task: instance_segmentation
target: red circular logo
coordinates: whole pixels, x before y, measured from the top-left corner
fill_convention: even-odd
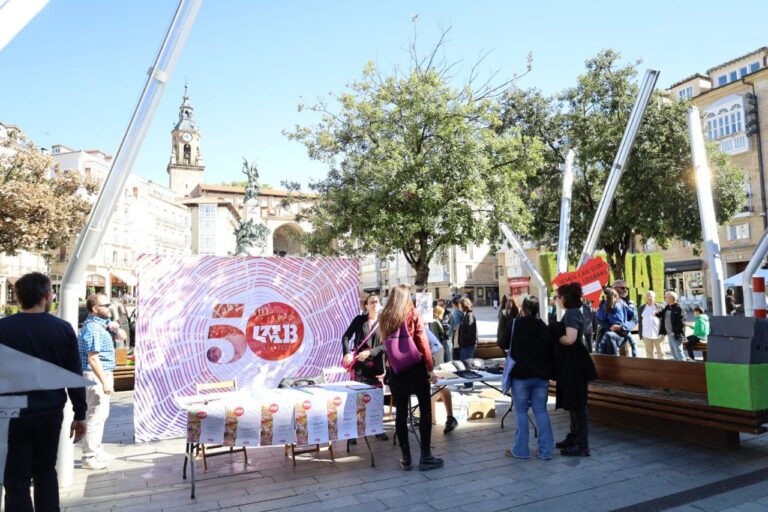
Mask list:
[[[247,340],[251,349],[255,354],[263,359],[274,361],[282,360],[291,356],[300,348],[304,334],[304,326],[301,318],[296,310],[289,305],[278,302],[272,302],[260,306],[248,320],[246,331]]]
[[[279,409],[279,408],[278,404],[271,404],[269,408],[269,411],[273,414],[277,413]]]
[[[333,402],[335,406],[339,406],[342,404],[342,400],[340,396],[339,398],[338,396],[334,398]]]
[[[368,394],[364,394],[363,397],[363,402],[365,403],[369,403],[371,399],[371,396]]]
[[[200,411],[197,413],[197,417],[201,419],[203,419],[207,417],[207,413],[204,411]]]
[[[237,416],[238,417],[243,415],[244,413],[244,408],[242,407],[236,407],[234,411],[235,416]]]
[[[305,411],[311,409],[312,403],[311,405],[311,401],[307,400],[305,400],[302,405]]]

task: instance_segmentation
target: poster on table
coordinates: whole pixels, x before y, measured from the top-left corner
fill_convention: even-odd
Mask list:
[[[341,258],[198,257],[168,257],[141,255],[137,261],[138,287],[136,339],[136,371],[134,405],[134,424],[137,443],[184,436],[188,415],[176,402],[173,397],[196,395],[196,383],[218,382],[236,379],[239,390],[247,392],[275,388],[283,377],[322,375],[324,368],[337,366],[340,355],[340,340],[351,319],[358,313],[358,262]],[[272,436],[285,425],[275,425],[273,419],[262,416],[261,423],[272,421]]]
[[[299,396],[295,402],[296,443],[300,445],[323,443],[329,442],[329,422],[327,398],[326,393],[321,390],[309,390],[304,396]]]

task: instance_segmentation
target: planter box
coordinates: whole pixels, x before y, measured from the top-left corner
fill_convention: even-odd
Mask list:
[[[768,364],[734,364],[713,362],[707,361],[706,366],[706,374],[708,393],[708,405],[751,411],[755,411],[768,409]]]
[[[713,316],[710,321],[711,332],[707,340],[708,353],[707,360],[711,362],[742,364],[763,364],[768,363],[768,320],[748,317]]]

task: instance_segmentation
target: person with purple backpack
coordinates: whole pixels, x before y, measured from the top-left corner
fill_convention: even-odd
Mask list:
[[[400,466],[405,471],[412,470],[412,463],[407,424],[410,407],[410,396],[415,394],[418,400],[420,415],[419,427],[420,441],[420,452],[419,469],[423,471],[443,467],[443,460],[432,455],[430,446],[432,423],[430,385],[437,382],[430,345],[418,311],[413,305],[408,288],[404,285],[399,285],[391,290],[387,303],[379,316],[379,327],[381,337],[384,341],[387,357],[387,369],[385,381],[389,386],[396,405],[396,434],[401,450]]]

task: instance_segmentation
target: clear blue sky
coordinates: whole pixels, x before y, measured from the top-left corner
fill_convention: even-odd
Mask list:
[[[206,0],[165,94],[133,172],[167,185],[166,167],[170,154],[170,130],[175,123],[186,77],[200,129],[208,183],[244,179],[240,171],[242,156],[257,161],[263,181],[277,187],[282,179],[306,182],[325,176],[326,167],[309,159],[302,145],[285,139],[281,130],[314,121],[310,113],[298,113],[296,107],[302,98],[306,104],[330,91],[338,91],[358,76],[369,59],[386,68],[408,65],[407,46],[413,35],[413,15],[418,14],[416,25],[422,49],[436,40],[441,27],[452,26],[447,60],[465,62],[464,72],[482,52],[492,50],[484,71],[500,70],[500,78],[524,70],[527,52],[534,52],[533,71],[518,84],[553,92],[572,85],[586,60],[607,46],[620,51],[627,63],[642,59],[641,69],[652,67],[661,70],[661,87],[768,44],[758,21],[764,3],[750,0],[739,1],[737,12],[729,13],[722,2],[677,0],[632,2],[599,1],[437,0],[416,2],[403,0],[371,1],[353,0],[273,2],[253,0]],[[78,149],[98,149],[114,153],[146,79],[146,75],[177,4],[175,0],[50,0],[49,4],[0,54],[0,121],[18,125],[41,147],[59,143]]]

